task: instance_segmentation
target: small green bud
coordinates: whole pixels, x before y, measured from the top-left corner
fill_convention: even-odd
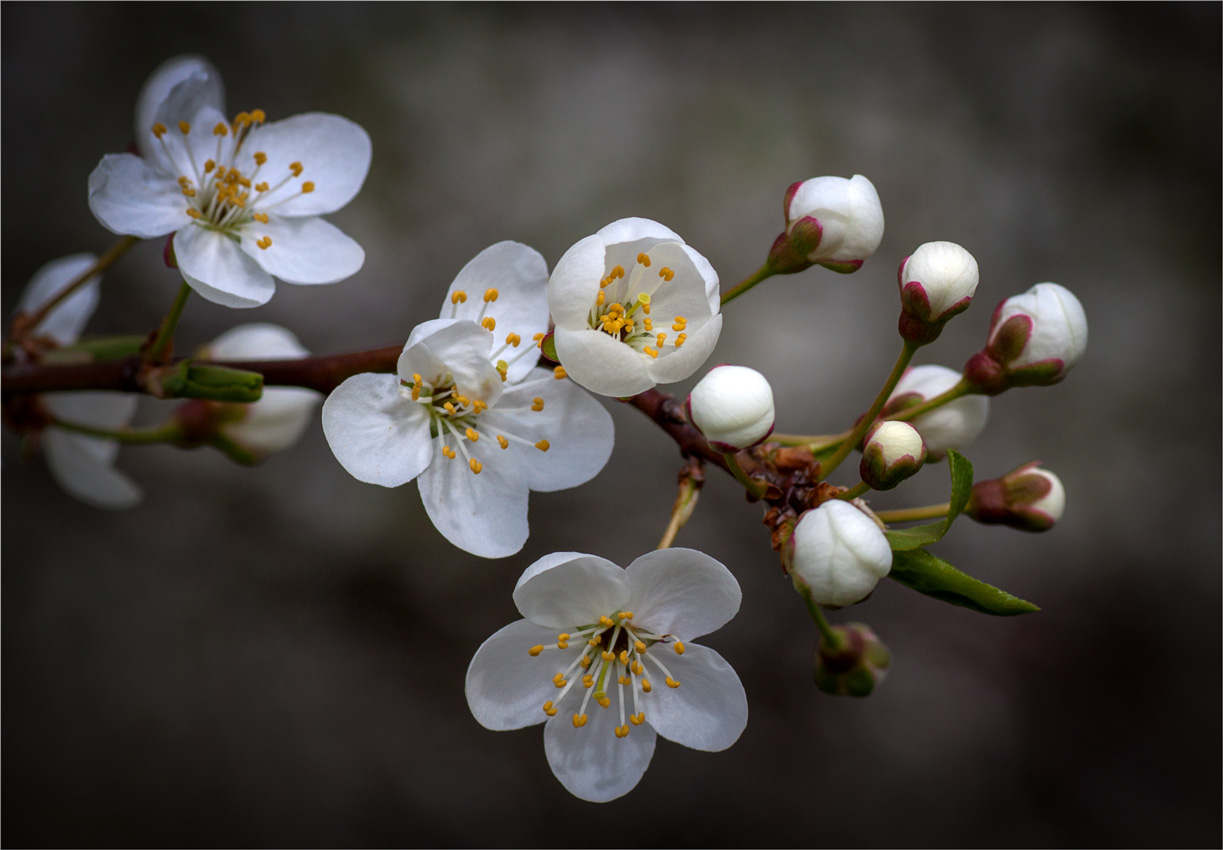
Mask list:
[[[822,638],[815,653],[814,682],[823,691],[830,694],[863,697],[869,695],[884,679],[891,661],[891,653],[866,624],[852,623],[835,627],[830,628],[836,638],[835,643]]]
[[[160,371],[153,380],[160,390],[161,397],[178,398],[194,398],[218,401],[248,403],[257,401],[262,397],[263,377],[260,373],[213,365],[199,365],[188,359]]]

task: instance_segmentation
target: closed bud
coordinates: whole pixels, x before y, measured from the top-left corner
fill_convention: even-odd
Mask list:
[[[193,360],[187,359],[161,370],[150,379],[157,396],[171,398],[191,398],[243,403],[257,401],[262,397],[263,376],[259,373],[225,367],[197,363]]]
[[[1026,531],[1043,531],[1053,527],[1062,517],[1065,505],[1065,492],[1060,479],[1052,472],[1039,468],[1039,462],[1030,462],[997,479],[979,482],[974,485],[964,513],[984,524],[1002,524]]]
[[[970,359],[964,368],[964,376],[979,392],[994,395],[1012,387],[1049,385],[1059,382],[1084,354],[1088,336],[1086,317],[1081,303],[1069,290],[1055,283],[1040,283],[1021,295],[1011,297],[999,304],[993,315],[986,347]]]
[[[940,241],[923,244],[901,263],[898,275],[902,306],[899,328],[902,339],[923,346],[935,340],[948,320],[968,308],[980,279],[977,262],[967,250],[955,243]]]
[[[833,499],[803,513],[783,549],[783,559],[797,589],[819,604],[829,607],[840,607],[861,601],[871,593],[880,579],[889,574],[892,563],[892,551],[880,527],[861,510],[849,502]]]
[[[916,473],[925,461],[927,451],[921,434],[909,423],[897,421],[888,421],[878,424],[867,438],[860,466],[861,479],[876,490],[887,490],[898,486],[902,481]]]
[[[774,402],[771,386],[762,374],[750,368],[732,365],[720,365],[710,370],[692,390],[685,403],[689,418],[713,447],[723,452],[733,452],[759,444],[772,432],[774,425]]]
[[[914,418],[910,422],[923,437],[929,460],[941,460],[949,449],[959,450],[974,439],[984,428],[989,416],[989,399],[980,395],[967,395]],[[949,368],[937,365],[923,365],[906,370],[881,413],[886,416],[920,404],[949,390],[961,381],[961,374]]]
[[[884,232],[884,219],[879,197],[872,183],[861,174],[848,179],[834,176],[819,177],[795,183],[787,191],[785,202],[786,230],[775,242],[768,259],[774,273],[795,273],[815,263],[844,274],[856,271],[878,248]]]
[[[851,623],[843,626],[835,626],[830,629],[836,638],[835,642],[822,638],[816,650],[814,673],[815,685],[828,694],[862,697],[869,695],[884,680],[891,662],[890,651],[865,623]]]

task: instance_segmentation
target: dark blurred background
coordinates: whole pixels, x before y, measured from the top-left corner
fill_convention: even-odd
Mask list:
[[[281,322],[318,354],[403,341],[415,323],[434,316],[447,284],[470,256],[502,238],[531,244],[553,264],[570,244],[623,215],[660,219],[706,255],[729,286],[756,267],[782,224],[781,199],[791,181],[824,174],[870,176],[882,199],[888,226],[880,251],[852,277],[817,269],[771,281],[731,307],[714,361],[750,364],[775,382],[781,431],[837,432],[870,402],[897,352],[895,268],[921,242],[945,238],[968,247],[983,271],[976,305],[917,359],[958,367],[982,344],[992,305],[1045,279],[1070,287],[1085,303],[1092,335],[1086,358],[1063,384],[995,398],[989,430],[966,450],[983,479],[1038,457],[1063,478],[1070,499],[1063,523],[1043,536],[959,523],[938,554],[1044,607],[1036,616],[998,620],[935,602],[886,581],[868,602],[832,619],[868,621],[896,654],[889,680],[867,701],[827,697],[810,684],[814,631],[769,549],[759,513],[724,475],[712,473],[696,516],[678,540],[723,560],[744,585],[741,615],[706,641],[732,661],[748,692],[752,719],[736,747],[715,755],[662,742],[637,791],[600,809],[570,797],[548,771],[539,729],[492,734],[472,720],[462,692],[466,663],[484,638],[517,616],[509,594],[524,567],[551,550],[588,550],[625,564],[654,545],[666,522],[680,460],[673,446],[636,411],[610,401],[619,439],[608,469],[583,489],[531,497],[532,538],[516,557],[488,563],[450,547],[428,522],[413,484],[391,491],[355,482],[332,457],[316,422],[296,448],[248,471],[213,453],[126,447],[118,462],[147,492],[141,507],[116,516],[73,502],[7,432],[3,444],[3,841],[9,845],[951,845],[1220,845],[1220,5],[505,5],[3,4],[3,309],[9,315],[26,280],[48,259],[112,244],[86,207],[86,178],[103,154],[126,148],[140,84],[168,56],[203,52],[222,69],[231,112],[260,106],[274,119],[313,110],[341,113],[367,127],[374,141],[373,169],[361,195],[331,219],[366,247],[364,271],[335,287],[281,287],[267,307],[235,312],[192,298],[180,328],[180,348],[193,348],[240,321]],[[108,272],[91,333],[144,331],[160,318],[178,285],[150,242]],[[945,499],[946,466],[934,467],[877,505],[918,504]],[[157,422],[170,407],[146,399],[141,421]]]

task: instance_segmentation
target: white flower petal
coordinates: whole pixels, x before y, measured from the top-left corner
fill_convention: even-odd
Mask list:
[[[651,294],[651,316],[659,323],[659,330],[670,330],[662,326],[664,322],[669,324],[675,316],[681,316],[693,323],[708,317],[717,311],[711,311],[704,277],[691,259],[692,255],[683,244],[671,242],[656,245],[649,250],[653,264],[643,279],[643,289]],[[668,283],[654,273],[656,268],[670,268],[675,274],[675,279]],[[637,294],[630,291],[626,297],[633,298]],[[700,280],[700,285],[693,285],[695,280]]]
[[[725,566],[715,559],[699,551],[682,548],[670,548],[650,552],[636,559],[625,571],[630,593],[628,609],[634,612],[635,620],[657,634],[673,634],[684,640],[694,639],[716,630],[733,618],[739,609],[742,595],[738,582]]]
[[[224,90],[219,71],[204,56],[184,55],[167,60],[155,69],[142,88],[137,100],[134,129],[138,147],[142,156],[148,157],[155,141],[151,129],[163,104],[168,101],[184,105],[178,119],[189,119],[201,106],[208,105],[220,111],[224,111]]]
[[[663,686],[656,687],[644,710],[647,724],[655,728],[659,735],[674,742],[694,749],[711,752],[725,750],[737,741],[747,723],[748,709],[746,695],[738,676],[730,665],[714,649],[687,643],[684,656],[667,653],[664,663],[681,686],[673,689]],[[660,647],[656,645],[650,652],[657,652]]]
[[[397,371],[402,380],[411,383],[413,373],[419,373],[426,382],[434,385],[450,376],[460,393],[473,400],[479,399],[491,407],[496,405],[503,392],[503,381],[489,360],[489,354],[492,338],[487,330],[469,321],[439,320],[423,323],[429,326],[426,333],[413,332],[397,363]]]
[[[588,327],[588,314],[597,296],[600,281],[606,274],[606,247],[598,235],[592,235],[581,240],[570,247],[556,264],[548,284],[548,306],[558,328],[576,329]]]
[[[275,290],[274,281],[254,260],[245,254],[234,240],[219,232],[199,226],[190,226],[179,230],[174,236],[174,250],[179,269],[187,283],[207,300],[229,307],[244,308],[259,306],[270,300]]]
[[[348,378],[330,394],[323,406],[322,420],[325,437],[337,459],[346,470],[360,481],[391,487],[399,486],[419,476],[433,458],[433,447],[429,432],[429,418],[422,406],[400,396],[397,376],[385,374],[363,373]]]
[[[76,342],[96,307],[100,296],[100,275],[95,275],[54,308],[33,331],[36,336],[47,336],[63,347]],[[23,292],[17,308],[19,312],[31,313],[39,309],[50,301],[78,276],[86,272],[97,260],[95,254],[83,253],[51,261],[37,271]]]
[[[658,222],[648,219],[636,217],[631,217],[618,220],[607,225],[594,234],[607,245],[636,242],[642,240],[684,242],[675,232]]]
[[[43,431],[44,449],[49,469],[56,480],[70,495],[96,507],[108,509],[124,509],[134,506],[142,497],[142,492],[130,479],[113,468],[110,461],[99,459],[98,444],[118,446],[111,441],[68,432],[51,426]]]
[[[89,206],[98,221],[111,232],[146,238],[164,236],[192,222],[186,212],[188,205],[178,184],[148,162],[134,155],[125,153],[105,155],[89,177]]]
[[[614,444],[614,424],[610,415],[599,402],[572,382],[555,379],[551,370],[536,368],[526,381],[515,386],[508,384],[498,405],[480,416],[481,430],[493,436],[500,431],[511,433],[532,443],[547,440],[550,448],[544,452],[533,446],[511,443],[506,453],[518,459],[518,468],[532,490],[550,492],[577,486],[590,480],[605,466]],[[533,411],[532,404],[535,397],[544,400],[543,411]],[[497,462],[498,455],[493,455],[490,462]]]
[[[647,367],[648,356],[636,351],[605,333],[589,328],[572,330],[558,326],[554,337],[557,353],[568,375],[578,384],[595,393],[616,397],[630,397],[651,388],[656,384]]]
[[[309,356],[309,352],[292,332],[280,326],[269,323],[250,323],[236,326],[215,339],[200,351],[199,357],[216,360],[257,360],[303,358]]]
[[[930,461],[941,459],[949,449],[959,449],[971,442],[985,427],[989,414],[989,397],[982,395],[968,395],[914,418],[911,422],[924,439]],[[911,368],[905,372],[890,398],[915,393],[927,401],[956,385],[962,377],[960,372],[938,365],[929,364]]]
[[[526,570],[516,586],[513,596],[520,613],[534,623],[552,628],[569,629],[596,623],[600,616],[613,616],[624,606],[629,596],[624,570],[612,562],[596,556],[570,552],[552,554],[538,560]]]
[[[372,149],[369,134],[356,123],[340,116],[323,113],[307,113],[263,125],[254,130],[243,147],[244,151],[267,153],[267,160],[260,170],[260,177],[275,184],[290,172],[290,163],[301,162],[303,172],[270,198],[274,203],[289,197],[293,199],[276,207],[277,214],[288,216],[314,216],[332,212],[345,206],[359,191],[369,171]],[[308,181],[314,184],[314,190],[307,194],[300,194],[300,185]]]
[[[557,715],[546,724],[544,730],[545,751],[549,765],[560,782],[573,795],[590,802],[607,802],[627,794],[638,784],[649,764],[656,744],[656,733],[647,725],[633,727],[627,738],[616,738],[614,728],[620,723],[615,708],[603,709],[592,701],[587,711],[588,723],[582,729],[572,726],[572,716]]]
[[[514,554],[522,548],[529,534],[527,519],[528,491],[527,485],[491,464],[480,474],[473,473],[461,455],[454,459],[448,459],[441,455],[439,438],[436,459],[419,477],[418,482],[422,502],[435,527],[454,545],[478,557],[499,558]]]
[[[654,382],[662,384],[673,383],[688,377],[697,371],[706,361],[716,346],[722,326],[723,315],[719,314],[714,316],[690,334],[682,347],[678,348],[669,347],[656,359],[652,359],[646,363],[647,371]]]
[[[548,331],[547,263],[537,251],[517,242],[505,241],[487,248],[466,264],[449,288],[440,313],[442,318],[466,319],[479,324],[484,318],[491,317],[496,322],[493,334],[493,351],[500,350],[508,334],[514,333],[522,338],[519,347],[506,349],[499,359],[510,360],[523,350],[521,346],[532,346],[534,335]],[[527,355],[509,366],[507,381],[511,383],[519,381],[531,371],[539,357]],[[490,287],[499,291],[496,300],[486,305],[484,295]],[[466,293],[467,301],[456,304],[451,303],[451,296],[458,291]]]
[[[243,229],[240,247],[268,273],[286,282],[297,284],[327,284],[341,281],[359,271],[366,257],[361,246],[333,225],[317,217],[295,218],[271,217],[266,225],[254,221]],[[267,249],[258,247],[258,240],[266,236],[273,242]]]
[[[270,387],[264,389],[262,396],[258,401],[248,405],[245,417],[222,427],[222,431],[230,438],[242,445],[257,452],[268,453],[283,451],[297,442],[305,431],[313,417],[315,408],[323,398],[320,394],[312,390],[301,388]]]
[[[721,299],[719,277],[709,261],[702,255],[686,244],[681,247],[688,256],[704,281],[706,294],[710,315],[720,313]]]
[[[556,653],[547,653],[540,657],[531,657],[527,652],[531,647],[556,643],[557,630],[520,619],[501,629],[486,640],[475,653],[466,674],[465,692],[472,715],[485,728],[496,731],[512,730],[538,724],[548,719],[541,706],[547,701],[556,699],[557,691],[551,679],[552,670],[547,664],[558,657]]]
[[[107,430],[115,430],[126,427],[135,415],[138,399],[134,394],[100,391],[45,393],[39,396],[41,402],[57,419]],[[104,456],[113,458],[118,449],[118,444],[113,441],[101,440],[109,454]]]

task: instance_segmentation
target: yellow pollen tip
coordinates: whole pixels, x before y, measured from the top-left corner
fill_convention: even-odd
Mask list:
[[[217,136],[227,136],[229,132],[228,126],[223,122],[218,122],[213,129],[213,134]]]
[[[596,305],[600,306],[604,304],[606,299],[605,294],[601,289],[596,296]]]
[[[500,294],[496,288],[488,288],[484,294],[483,298],[486,303],[495,302]]]
[[[532,407],[531,409],[536,412],[542,411],[544,408],[544,400],[540,397],[535,397],[533,400]]]
[[[598,646],[601,642],[602,638],[602,635],[596,635],[588,641],[588,645],[592,647]]]
[[[658,276],[665,279],[668,274],[672,273],[670,269],[664,266],[660,268],[658,272]]]
[[[445,401],[443,404],[444,409],[451,415],[455,414],[456,410],[453,404],[449,401]]]
[[[634,715],[630,715],[630,722],[634,725],[640,726],[644,721],[645,717],[644,712],[640,712]]]
[[[501,449],[506,450],[509,444],[507,439],[502,435],[497,435],[497,441]]]
[[[536,645],[528,650],[528,654],[533,657],[536,657],[540,655],[544,648],[543,645]]]
[[[642,689],[644,693],[648,693],[652,692],[652,686],[648,680],[642,678]]]
[[[554,681],[555,686],[559,689],[562,689],[569,683],[563,678]]]
[[[615,653],[609,650],[604,650],[601,654],[603,659],[607,661],[613,660],[615,656]]]
[[[642,252],[637,255],[637,263],[638,263],[648,268],[651,265],[651,261],[649,257],[646,253]]]
[[[205,174],[210,173],[216,168],[216,164],[214,160],[209,159],[205,161],[204,170]]]
[[[638,640],[634,642],[634,647],[638,653],[643,653],[647,651],[647,647],[642,641]]]
[[[253,123],[262,123],[266,121],[266,113],[261,109],[255,109],[250,114],[250,118]]]
[[[643,321],[644,330],[651,333],[653,328],[651,319],[647,317]]]
[[[189,207],[186,211],[187,215],[192,218],[197,219],[201,217],[201,213],[199,211]]]
[[[676,641],[674,645],[674,650],[677,655],[683,655],[685,651],[685,648],[682,641]]]
[[[664,332],[658,332],[656,339],[656,344],[660,349],[664,345],[667,334]]]
[[[269,188],[269,184],[265,181],[258,184],[256,184],[254,188],[259,192],[266,192]]]
[[[583,657],[579,663],[582,668],[585,669],[589,668],[589,667],[592,662],[592,657],[588,655],[583,655]]]
[[[625,271],[622,265],[617,264],[612,270],[609,276],[615,278],[623,278],[625,275]]]
[[[681,332],[677,337],[675,343],[675,347],[681,347],[687,339],[687,335]]]
[[[563,366],[558,365],[553,370],[555,379],[560,380],[566,378],[567,374]]]
[[[456,453],[453,449],[448,446],[443,446],[442,451],[443,455],[449,459],[455,459]]]
[[[635,660],[631,667],[633,673],[637,675],[641,675],[644,669],[643,665],[639,660]]]
[[[313,192],[315,189],[315,183],[311,181],[305,181],[301,186],[301,192],[304,194]]]
[[[163,135],[167,132],[167,128],[163,124],[159,123],[155,123],[152,128],[152,131],[157,139],[161,139]]]
[[[482,327],[491,332],[495,330],[496,324],[495,318],[487,315],[481,322]]]
[[[665,679],[666,685],[670,688],[674,689],[680,687],[680,683],[669,676]]]
[[[479,435],[477,431],[470,427],[469,426],[466,430],[465,434],[468,440],[472,442],[478,441]]]
[[[627,736],[627,732],[625,731],[626,727],[615,727],[614,733],[617,738],[623,738]]]
[[[267,224],[269,219],[267,213],[257,212],[252,215],[254,220]]]
[[[610,618],[606,616],[602,616],[598,619],[600,624],[609,627],[614,625],[614,621]]]
[[[452,292],[450,299],[452,304],[464,303],[467,299],[467,294],[462,290],[456,290],[453,294]]]
[[[183,135],[186,135],[190,132],[191,126],[190,122],[185,121],[178,122],[178,127]]]
[[[610,705],[610,698],[604,696],[602,697],[596,697],[596,700],[602,708],[607,709]]]
[[[575,728],[580,728],[586,725],[588,718],[586,714],[573,714],[573,724]]]
[[[627,650],[622,650],[619,654],[619,659],[622,664],[627,664],[628,654]]]
[[[547,452],[550,447],[549,441],[545,439],[542,439],[536,443],[535,442],[535,447],[539,450],[543,452]]]
[[[265,250],[272,245],[272,241],[270,237],[265,235],[259,240],[257,242],[258,247]]]
[[[255,152],[253,156],[256,165],[261,166],[266,163],[267,159],[266,152]]]
[[[412,377],[415,384],[422,384],[423,380],[422,376],[418,373],[413,373]]]
[[[545,338],[546,334],[542,333],[536,333],[533,337],[533,341],[537,342],[541,342]]]
[[[558,636],[558,641],[567,641],[571,636],[567,633],[560,633]]]
[[[631,620],[633,617],[633,613],[630,611],[622,611],[617,615],[619,619],[626,619]]]
[[[300,176],[303,170],[303,166],[301,162],[297,161],[290,164],[289,168],[292,173],[294,177]]]
[[[556,645],[558,649],[563,649],[568,648],[569,645],[567,641],[559,641]]]
[[[245,111],[242,111],[235,116],[233,122],[235,126],[235,132],[237,128],[250,123],[251,121],[251,117],[249,113]]]
[[[181,189],[183,194],[188,197],[196,197],[196,190],[189,186],[185,186]]]
[[[420,393],[421,389],[419,386],[413,386],[411,389],[411,400],[418,401],[420,397]]]
[[[514,333],[509,333],[506,338],[506,344],[510,345],[516,348],[521,344],[521,337]]]
[[[658,358],[658,351],[654,349],[649,346],[644,346],[643,350],[646,354],[653,358]]]
[[[630,684],[631,680],[628,676],[620,675],[617,680],[620,685],[626,685]]]
[[[479,474],[483,467],[481,463],[476,459],[472,457],[469,462],[469,466],[471,470],[474,474]]]
[[[555,716],[557,710],[554,706],[553,701],[549,700],[544,703],[543,707],[543,711],[549,716]]]

